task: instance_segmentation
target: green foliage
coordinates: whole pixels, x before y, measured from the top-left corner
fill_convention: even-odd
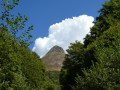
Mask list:
[[[55,84],[51,83],[53,82],[48,81],[44,83],[43,88],[39,89],[42,90],[60,90],[56,88]]]
[[[25,80],[26,79],[23,75],[22,77],[21,64],[22,63],[21,60],[19,58],[20,55],[18,53],[19,49],[18,42],[16,42],[16,40],[13,35],[14,34],[10,34],[15,30],[12,28],[7,26],[11,26],[15,23],[12,22],[11,24],[7,22],[11,21],[9,19],[9,13],[10,9],[13,9],[13,6],[17,3],[13,3],[13,5],[10,5],[10,1],[9,0],[5,0],[5,1],[3,0],[3,3],[2,5],[3,9],[2,16],[0,16],[0,22],[1,20],[0,27],[0,42],[1,40],[0,45],[0,88],[1,90],[12,89],[10,90],[15,89],[19,90],[23,89],[27,89],[27,86]],[[14,1],[17,2],[19,1]]]
[[[26,80],[31,88],[39,90],[43,85],[43,84],[46,80],[46,70],[44,65],[41,60],[37,54],[33,52],[32,51],[32,54],[30,50],[26,50],[22,49],[21,52],[22,67],[21,68],[23,74],[26,78]]]
[[[18,59],[19,55],[17,55],[17,51],[19,47],[18,48],[17,44],[10,35],[7,35],[0,30],[0,42],[1,40],[0,47],[0,89],[3,90],[9,88],[17,89],[26,88],[26,86],[25,77],[22,76],[21,67],[21,62],[19,58]]]
[[[100,14],[96,19],[95,25],[91,28],[90,34],[88,34],[85,38],[83,46],[82,44],[80,45],[76,43],[73,44],[69,47],[67,56],[62,68],[60,75],[60,82],[62,86],[62,90],[119,90],[120,88],[120,71],[119,73],[120,65],[120,0],[112,0],[105,2],[105,3],[102,8],[102,9],[99,10]]]
[[[84,58],[83,54],[84,56],[84,51],[83,44],[81,44],[81,43],[76,41],[74,44],[73,42],[67,51],[69,53],[67,54],[64,62],[63,65],[60,76],[60,82],[62,86],[62,90],[71,90],[72,85],[76,85],[75,81],[75,77],[76,77],[78,73],[82,75],[83,74],[79,71],[81,71],[83,66],[84,66],[84,60],[83,62]]]
[[[26,47],[27,47],[31,44],[30,39],[32,36],[29,32],[32,30],[33,30],[33,26],[28,27],[25,31],[25,26],[28,19],[27,18],[25,15],[23,17],[19,12],[17,16],[11,14],[11,12],[16,5],[18,5],[19,0],[3,0],[1,6],[2,4],[3,9],[2,7],[3,11],[2,9],[2,15],[0,17],[0,22],[1,20],[0,27],[2,30],[2,31],[12,35],[14,39],[18,42],[19,42],[19,45]],[[17,33],[22,33],[20,34]]]
[[[54,84],[55,90],[61,90],[60,83],[59,82],[59,78],[60,72],[58,71],[48,71],[47,73],[48,79],[47,77],[47,81],[49,81],[49,82]]]
[[[26,49],[23,47],[18,46],[17,42],[13,39],[11,35],[8,36],[8,33],[7,35],[0,31],[0,41],[1,39],[0,48],[0,88],[1,90],[5,90],[9,88],[9,89],[18,90],[28,90],[32,89],[39,90],[45,86],[44,83],[46,83],[46,70],[44,65],[41,60],[37,54],[33,52],[33,53],[28,49]],[[49,88],[53,86],[49,84],[48,84]]]
[[[46,71],[45,67],[40,58],[36,53],[32,52],[28,49],[28,47],[30,43],[30,38],[32,37],[29,32],[33,29],[33,26],[27,28],[29,29],[25,30],[24,31],[25,24],[27,20],[27,16],[22,16],[19,12],[17,16],[12,15],[10,11],[12,11],[15,6],[18,5],[19,0],[3,0],[2,3],[3,11],[1,16],[0,17],[0,90],[55,90],[54,84],[45,80],[47,79]]]
[[[92,44],[96,46],[93,47],[96,48],[96,52],[95,50],[94,55],[97,61],[95,64],[94,62],[91,68],[86,70],[85,68],[83,71],[84,75],[85,75],[84,77],[78,76],[76,79],[77,84],[76,89],[76,90],[83,89],[87,89],[89,88],[91,90],[98,90],[96,89],[102,90],[100,89],[104,90],[109,89],[109,90],[114,89],[120,89],[119,85],[120,83],[120,79],[119,77],[120,73],[119,68],[120,70],[120,23],[117,23],[116,26],[112,26],[110,29],[103,33],[103,35],[97,40]]]
[[[97,58],[99,58],[98,60],[100,61],[97,63],[88,70],[85,70],[83,71],[85,75],[85,78],[83,78],[80,76],[79,75],[76,79],[78,86],[77,84],[77,88],[78,90],[81,89],[88,89],[88,88],[92,90],[94,89],[95,90],[99,89],[102,90],[100,89],[104,90],[109,89],[109,90],[113,89],[113,90],[118,88],[119,90],[120,88],[119,86],[120,82],[120,73],[119,68],[120,70],[120,63],[119,65],[120,61],[119,59],[120,57],[120,52],[117,51],[112,48],[104,48],[103,50],[99,51],[99,53],[97,54],[99,54]],[[119,50],[120,47],[118,48],[119,47],[115,48]]]
[[[111,1],[106,1],[105,4],[101,5],[103,6],[102,9],[101,8],[98,12],[100,13],[99,17],[96,18],[96,20],[95,24],[91,29],[90,34],[88,34],[85,38],[84,44],[86,44],[84,46],[86,47],[93,42],[99,37],[103,34],[103,32],[109,29],[111,25],[114,25],[114,22],[118,22],[120,19],[120,0],[109,0]]]

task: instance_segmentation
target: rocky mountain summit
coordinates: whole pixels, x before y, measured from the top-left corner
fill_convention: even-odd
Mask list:
[[[65,53],[64,52],[64,51],[62,47],[55,45],[54,47],[50,49],[48,53],[53,52]]]
[[[42,58],[43,63],[45,64],[48,71],[60,71],[60,70],[62,66],[62,64],[65,59],[64,60],[65,56],[65,53],[63,49],[64,48],[60,48],[62,47],[55,45],[57,46],[55,46],[49,50],[47,54]]]

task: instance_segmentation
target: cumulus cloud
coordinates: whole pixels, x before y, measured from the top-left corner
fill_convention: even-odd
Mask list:
[[[94,18],[92,16],[82,15],[78,17],[75,17],[66,19],[61,22],[54,24],[50,26],[48,32],[49,30],[49,34],[48,37],[40,38],[42,37],[37,38],[35,41],[34,47],[33,47],[32,51],[37,53],[40,57],[43,57],[50,49],[51,48],[55,45],[61,46],[64,50],[66,50],[70,44],[71,43],[75,42],[76,40],[82,42],[83,42],[83,37],[84,39],[85,35],[89,33],[90,29],[94,24],[93,25]]]

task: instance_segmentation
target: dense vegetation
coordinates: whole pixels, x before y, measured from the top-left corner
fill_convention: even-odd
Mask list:
[[[26,29],[26,27],[25,25],[27,21],[28,20],[26,16],[22,16],[19,12],[17,16],[16,16],[11,13],[14,8],[18,5],[19,1],[20,0],[1,0],[2,4],[1,4],[3,9],[1,13],[0,20],[0,90],[53,90],[55,89],[54,85],[47,81],[47,74],[46,69],[39,56],[35,53],[30,51],[28,47],[31,44],[30,39],[32,37],[29,32],[32,30],[33,30],[33,26],[31,26]]]
[[[66,55],[66,59],[63,64],[64,64],[61,71],[60,76],[60,82],[62,86],[62,90],[119,90],[120,88],[120,0],[109,0],[111,1],[106,1],[104,5],[102,5],[102,9],[99,10],[100,15],[96,18],[96,20],[95,24],[91,29],[90,34],[86,35],[86,36],[84,39],[84,43],[76,42],[71,44],[71,45],[67,51],[69,53]]]
[[[30,39],[33,36],[29,34],[32,29],[33,31],[33,26],[26,28],[27,17],[26,16],[22,16],[19,12],[17,16],[12,15],[11,12],[18,4],[20,0],[2,0],[2,4],[3,9],[1,13],[0,20],[0,90],[61,90],[59,89],[66,90],[119,90],[120,88],[120,0],[114,0],[106,1],[102,8],[98,11],[100,14],[96,19],[95,25],[91,28],[90,34],[87,34],[85,38],[84,39],[84,43],[81,43],[77,41],[69,46],[68,53],[65,58],[61,72],[53,71],[51,71],[47,72],[45,67],[39,56],[34,52],[31,52],[28,47],[31,44]],[[60,84],[59,81],[59,75],[60,77]]]
[[[51,85],[52,83],[55,89],[56,90],[61,90],[61,88],[59,80],[60,71],[48,71],[47,73],[48,79],[47,77],[47,81],[51,82]]]

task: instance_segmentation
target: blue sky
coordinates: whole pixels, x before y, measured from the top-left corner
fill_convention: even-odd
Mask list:
[[[108,0],[20,0],[20,2],[18,6],[14,9],[14,13],[15,13],[19,12],[24,15],[25,14],[28,18],[29,16],[29,22],[28,20],[27,26],[34,25],[34,29],[31,33],[33,36],[32,40],[34,44],[30,45],[30,49],[32,50],[34,46],[35,42],[36,39],[40,37],[40,38],[49,37],[49,33],[48,30],[49,30],[51,25],[62,22],[64,20],[70,18],[73,20],[73,17],[79,17],[81,15],[86,15],[94,17],[94,18],[100,14],[97,11],[101,8],[105,1],[110,1]],[[58,38],[60,38],[59,36]]]

